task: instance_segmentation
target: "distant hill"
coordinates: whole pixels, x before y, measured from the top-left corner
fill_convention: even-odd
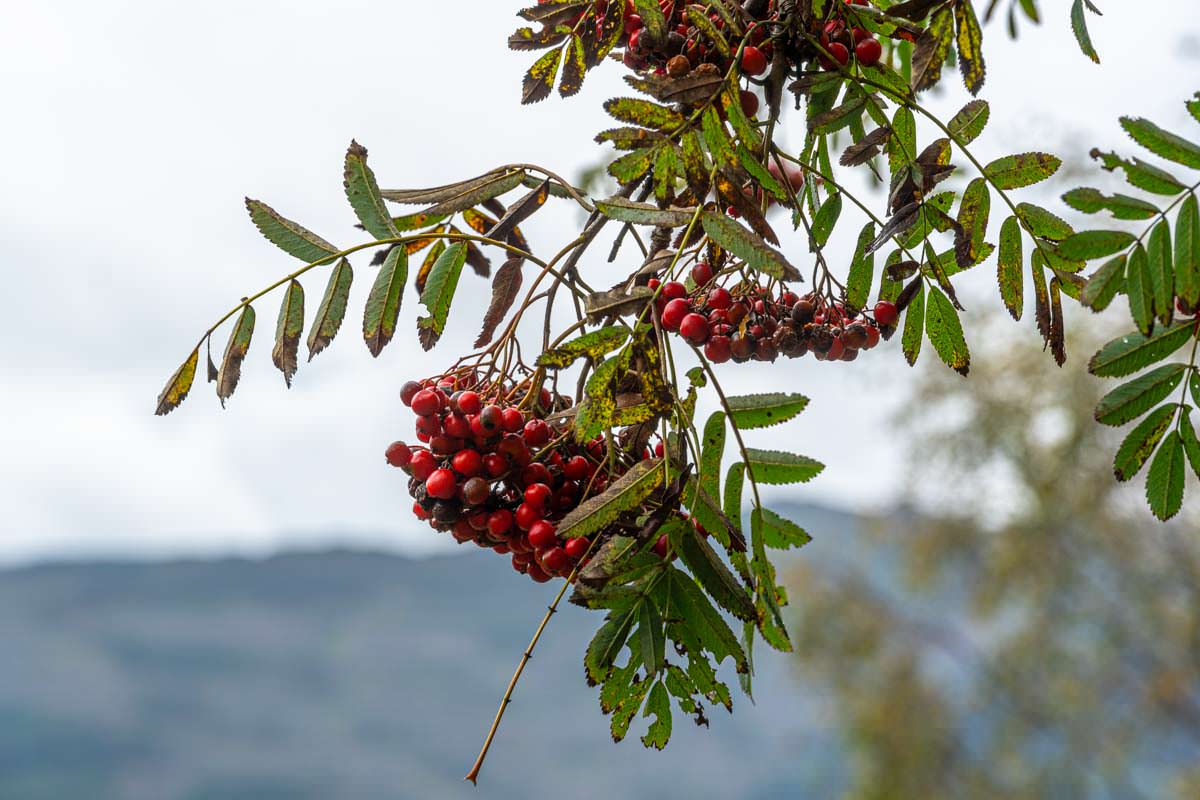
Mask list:
[[[786,656],[757,649],[756,706],[735,691],[735,715],[713,712],[707,731],[676,716],[676,734],[665,754],[646,752],[634,736],[615,746],[582,674],[581,654],[600,618],[572,606],[554,619],[523,679],[476,790],[462,782],[518,658],[555,589],[519,578],[496,556],[464,548],[462,555],[416,560],[376,553],[342,551],[284,555],[261,561],[233,560],[156,563],[88,563],[38,566],[0,573],[0,796],[3,800],[96,799],[144,800],[249,800],[427,798],[829,798],[845,783],[845,766],[835,730],[824,728],[816,701],[794,677]],[[802,507],[791,515],[819,537],[801,557],[831,558],[858,527],[853,517]]]

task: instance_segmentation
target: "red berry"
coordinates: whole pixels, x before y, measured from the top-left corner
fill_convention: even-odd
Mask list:
[[[588,551],[590,544],[589,540],[583,537],[570,539],[563,545],[567,556],[573,561],[578,562]]]
[[[710,308],[721,310],[729,310],[733,304],[731,295],[728,290],[723,287],[716,287],[708,295],[707,302]],[[730,316],[726,315],[727,321]]]
[[[482,457],[482,461],[484,470],[487,475],[492,478],[498,478],[505,474],[509,468],[508,462],[502,455],[495,453],[490,453]]]
[[[514,522],[513,515],[509,510],[501,509],[491,513],[487,519],[487,529],[489,533],[496,537],[504,537],[511,531]]]
[[[401,401],[407,406],[411,406],[413,398],[423,388],[421,384],[415,381],[409,381],[404,384],[401,389],[400,394]]]
[[[484,430],[490,433],[498,431],[501,427],[503,416],[503,411],[499,406],[493,405],[489,405],[481,410],[479,418],[480,422]]]
[[[430,389],[422,389],[413,396],[411,404],[412,410],[420,416],[429,416],[435,414],[439,411],[441,406],[438,396],[440,393]]]
[[[899,314],[897,307],[894,303],[887,301],[880,301],[875,307],[874,314],[877,324],[889,327],[893,325],[897,322]]]
[[[526,487],[524,495],[525,502],[536,509],[544,511],[546,504],[550,499],[553,493],[551,488],[547,485],[543,483],[535,483]]]
[[[627,14],[624,19],[624,29],[626,34],[631,34],[643,27],[643,22],[641,16],[637,14]]]
[[[473,434],[471,426],[467,418],[457,414],[451,414],[446,416],[442,423],[443,431],[449,436],[454,438],[463,439],[470,438]]]
[[[518,507],[515,513],[515,520],[519,528],[523,530],[530,530],[532,526],[543,519],[543,515],[541,511],[534,507],[526,503],[522,503]]]
[[[713,279],[713,271],[710,265],[706,262],[698,262],[691,270],[691,277],[697,286],[703,286]]]
[[[665,450],[664,443],[660,440],[655,447],[655,455],[660,458],[664,457]]]
[[[387,449],[385,453],[386,460],[390,465],[400,468],[407,467],[410,463],[412,459],[412,451],[405,443],[397,441],[391,444]]]
[[[849,60],[849,51],[847,47],[839,42],[831,42],[826,49],[832,57],[832,61],[822,56],[822,63],[826,68],[831,70],[835,68],[835,64],[845,66]]]
[[[412,509],[413,513],[419,520],[424,521],[428,519],[430,515],[419,502],[414,502]]]
[[[532,457],[527,446],[522,437],[515,434],[508,434],[497,446],[497,451],[508,458],[515,466],[523,469],[529,465]]]
[[[835,361],[840,359],[845,351],[845,348],[842,340],[840,336],[838,336],[833,338],[833,343],[825,355],[827,360],[831,361]]]
[[[478,394],[473,391],[463,391],[458,396],[457,405],[460,412],[465,415],[474,415],[480,413],[482,407],[482,403]]]
[[[560,571],[569,564],[568,554],[563,547],[553,547],[542,554],[541,558],[541,562],[544,568],[549,572],[556,573]]]
[[[663,328],[669,331],[678,331],[682,322],[689,314],[690,306],[687,300],[683,298],[676,298],[668,302],[664,308],[661,315],[661,321]]]
[[[761,75],[766,71],[768,63],[765,55],[759,48],[752,46],[748,46],[743,51],[741,59],[741,63],[742,71],[746,74],[754,76]]]
[[[882,47],[878,40],[871,38],[867,38],[858,43],[855,47],[855,56],[862,65],[867,66],[872,66],[878,63],[882,54]]]
[[[879,329],[873,325],[867,325],[867,343],[864,349],[871,349],[879,344],[881,336]]]
[[[760,103],[758,96],[754,92],[747,90],[741,90],[739,95],[740,99],[740,103],[743,113],[750,118],[754,118],[759,111]]]
[[[689,313],[682,320],[679,327],[680,334],[686,339],[694,344],[702,344],[708,339],[710,332],[709,324],[706,318],[699,314],[693,313]]]
[[[512,407],[504,409],[502,413],[502,426],[503,430],[510,433],[514,433],[522,430],[525,424],[524,415],[518,408]]]
[[[415,425],[415,431],[429,436],[435,436],[441,434],[443,429],[441,421],[435,416],[422,416],[417,418]]]
[[[418,450],[413,453],[410,461],[409,468],[411,475],[418,480],[423,481],[427,480],[437,468],[437,462],[432,453],[426,450]]]
[[[539,447],[546,444],[550,439],[551,435],[551,431],[547,423],[544,420],[536,419],[528,422],[524,428],[524,437],[527,443],[534,447]]]
[[[433,497],[446,500],[454,498],[457,492],[457,484],[455,474],[450,470],[442,468],[436,470],[426,479],[425,486],[427,493]]]
[[[653,547],[653,552],[661,558],[666,560],[669,548],[669,539],[667,534],[662,534],[655,543]]]
[[[465,477],[473,477],[481,473],[483,466],[483,459],[479,452],[470,449],[466,450],[462,450],[455,455],[452,460],[452,466],[454,470]]]
[[[676,281],[670,281],[662,285],[662,289],[660,297],[667,301],[686,297],[687,293],[686,287],[683,283]]]
[[[531,485],[540,483],[548,485],[552,483],[552,478],[548,469],[543,463],[530,463],[522,470],[521,477],[522,485],[527,487]]]
[[[564,466],[564,473],[566,477],[572,480],[579,481],[585,480],[590,474],[590,470],[589,463],[585,457],[576,455],[569,459]]]
[[[635,51],[640,49],[640,41],[642,29],[635,30],[629,35],[628,44],[629,49]]]
[[[732,356],[731,343],[729,336],[714,336],[709,340],[705,346],[705,356],[711,363],[724,363],[730,360]]]
[[[536,548],[544,548],[553,546],[558,542],[556,530],[554,525],[544,520],[539,519],[532,522],[528,530],[528,537],[530,544]],[[518,509],[518,525],[520,518],[520,512]]]
[[[527,573],[530,578],[539,583],[544,583],[550,580],[550,576],[545,573],[536,563],[530,563],[527,568]]]

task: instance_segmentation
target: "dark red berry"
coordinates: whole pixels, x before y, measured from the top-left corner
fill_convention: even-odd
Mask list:
[[[412,459],[412,451],[405,443],[397,441],[391,444],[387,449],[385,453],[386,460],[390,465],[400,468],[407,467],[410,463]]]
[[[731,296],[728,290],[723,287],[715,287],[709,294],[707,300],[709,307],[714,309],[728,311],[733,305]],[[729,316],[727,313],[724,318],[729,321]]]
[[[713,336],[705,346],[705,356],[711,363],[724,363],[728,361],[732,358],[731,341],[728,336]]]
[[[589,540],[582,537],[570,539],[563,545],[567,555],[572,561],[578,562],[588,551],[590,544]]]
[[[663,328],[669,331],[678,331],[684,318],[689,315],[690,306],[687,300],[683,298],[676,298],[668,302],[664,308],[661,317],[661,321]]]
[[[511,433],[515,433],[522,430],[525,423],[524,415],[518,408],[512,407],[504,409],[502,413],[502,427],[504,431]]]
[[[465,415],[474,415],[480,413],[482,407],[482,403],[478,394],[473,391],[463,391],[458,395],[457,404],[459,411]]]
[[[872,66],[878,63],[882,54],[882,47],[878,40],[871,38],[866,38],[859,42],[855,47],[855,55],[861,65],[868,66]]]
[[[758,96],[754,92],[747,90],[740,90],[740,103],[743,113],[750,118],[754,118],[759,111],[760,103]]]
[[[585,480],[591,472],[588,460],[582,456],[577,455],[567,460],[564,466],[564,473],[568,479],[579,481]]]
[[[762,75],[767,70],[768,62],[766,56],[759,48],[752,46],[748,46],[743,50],[741,60],[742,73],[753,76]]]
[[[550,580],[550,576],[543,571],[536,563],[530,563],[527,568],[527,573],[530,578],[539,583],[544,583]]]
[[[712,267],[706,262],[699,262],[693,266],[690,273],[693,281],[698,287],[702,287],[712,280],[713,274]]]
[[[446,500],[454,498],[457,492],[457,484],[455,474],[450,470],[442,468],[436,470],[426,479],[425,486],[428,496]]]
[[[710,334],[710,327],[706,318],[700,314],[689,313],[682,320],[679,327],[680,334],[686,339],[694,344],[703,344],[708,338]]]
[[[551,488],[547,485],[543,483],[533,483],[526,487],[524,495],[525,502],[537,509],[544,511],[546,504],[550,499],[553,493]]]
[[[422,389],[413,396],[411,404],[412,409],[418,416],[429,416],[437,413],[441,407],[437,392],[430,389]]]
[[[898,309],[894,303],[887,301],[881,301],[875,306],[874,315],[876,322],[880,325],[889,327],[895,324],[898,319],[899,315]]]
[[[683,283],[676,281],[670,281],[662,285],[662,289],[660,296],[667,301],[686,297],[687,293],[686,287]]]
[[[481,410],[479,418],[482,426],[487,432],[494,432],[500,429],[503,417],[503,411],[499,406],[493,405],[489,405]]]
[[[539,447],[549,442],[551,435],[551,431],[549,426],[544,420],[536,419],[528,422],[524,428],[524,437],[527,443],[534,447]]]
[[[653,552],[661,558],[665,560],[667,558],[669,547],[669,540],[667,534],[662,534],[656,541],[653,547]]]
[[[424,450],[418,450],[413,453],[410,461],[409,468],[410,474],[416,479],[420,481],[424,481],[428,479],[437,468],[437,462],[433,455],[428,451]]]
[[[508,461],[502,455],[495,453],[489,453],[483,457],[483,467],[486,474],[492,478],[498,478],[505,474],[509,469]]]
[[[400,393],[401,400],[406,406],[410,406],[415,395],[423,389],[422,385],[415,381],[407,381],[402,387]]]
[[[548,485],[552,483],[552,477],[547,467],[541,463],[530,463],[522,470],[521,477],[522,485],[527,487],[531,485],[539,483]]]
[[[530,544],[536,548],[545,548],[554,546],[558,542],[556,530],[554,525],[541,519],[532,521],[528,530],[528,537]],[[518,508],[518,525],[520,525],[520,511]]]
[[[483,468],[483,459],[479,452],[469,449],[462,450],[454,455],[452,462],[452,468],[462,476],[470,478],[480,474]]]
[[[487,529],[490,534],[497,537],[502,537],[508,534],[512,529],[514,522],[513,515],[509,510],[501,509],[491,513],[488,517],[487,522]]]
[[[564,548],[560,547],[554,547],[544,552],[541,557],[541,563],[546,570],[553,573],[557,573],[567,566],[569,562],[568,556]]]
[[[443,430],[448,436],[460,439],[470,438],[473,434],[471,426],[466,417],[456,414],[450,414],[445,417],[442,424]]]
[[[490,485],[486,480],[477,477],[473,477],[464,484],[462,490],[462,498],[469,505],[480,505],[487,501],[491,490]]]
[[[515,514],[515,520],[519,528],[523,530],[530,530],[533,525],[543,519],[543,513],[538,509],[526,503],[522,503],[517,508]]]

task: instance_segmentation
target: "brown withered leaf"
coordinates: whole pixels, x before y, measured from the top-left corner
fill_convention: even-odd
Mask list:
[[[553,49],[548,51],[533,64],[524,76],[522,84],[521,104],[526,105],[540,102],[548,97],[553,91],[563,53],[563,49]]]
[[[523,259],[515,256],[504,263],[497,271],[493,280],[492,298],[483,320],[483,327],[473,346],[477,348],[485,346],[491,342],[497,328],[514,304],[521,288]]]
[[[1064,365],[1067,359],[1065,347],[1065,324],[1061,299],[1061,282],[1057,276],[1050,280],[1049,288],[1051,301],[1051,321],[1049,339],[1049,345],[1056,362],[1060,367]]]
[[[1035,304],[1036,318],[1038,329],[1046,343],[1049,344],[1051,338],[1052,316],[1050,298],[1043,266],[1044,262],[1038,254],[1033,260],[1031,273],[1035,295]]]
[[[383,190],[379,193],[386,200],[402,204],[435,204],[456,198],[473,190],[491,183],[498,179],[515,171],[501,169],[490,171],[477,177],[444,185],[422,189],[404,190]],[[523,175],[523,171],[515,170]]]
[[[540,22],[546,25],[555,26],[561,23],[573,22],[582,10],[589,4],[589,0],[578,0],[570,3],[539,4],[522,9],[517,12],[518,16],[528,21],[535,22]]]
[[[611,318],[641,313],[654,294],[653,290],[643,286],[634,287],[626,291],[622,285],[614,289],[589,295],[585,301],[585,312],[589,321],[594,323]]]
[[[882,147],[889,139],[893,130],[887,126],[875,129],[866,135],[858,142],[846,148],[839,160],[841,166],[856,166],[866,162],[878,155]]]
[[[933,15],[927,28],[918,39],[913,51],[911,73],[911,87],[917,92],[930,88],[940,80],[942,67],[952,47],[954,30],[952,12],[947,4]]]
[[[938,284],[956,309],[965,310],[958,299],[956,291],[947,274],[941,261],[928,240],[925,243],[925,255],[926,261]]]
[[[889,7],[886,12],[887,16],[904,18],[914,22],[918,22],[926,17],[931,9],[945,1],[943,0],[907,0]]]
[[[923,286],[923,276],[917,275],[910,283],[906,285],[897,298],[895,302],[898,310],[902,311],[906,309]]]
[[[474,272],[481,277],[486,278],[490,277],[491,273],[491,261],[474,242],[469,242],[467,248],[466,263],[471,266]]]
[[[510,207],[506,214],[500,219],[492,229],[485,234],[488,238],[503,241],[525,220],[545,205],[549,196],[550,179],[546,179],[536,188],[527,194]]]
[[[488,231],[495,227],[498,220],[476,209],[472,208],[465,210],[462,214],[463,220],[473,231],[481,236],[487,235]]]
[[[211,339],[209,339],[207,349],[207,382],[211,383],[216,381],[218,379],[219,371],[212,357],[211,350]]]
[[[572,35],[571,39],[564,48],[564,63],[559,85],[559,92],[562,97],[570,97],[578,93],[581,89],[588,66],[584,43],[580,36]],[[592,26],[584,26],[586,30]]]
[[[886,269],[889,280],[900,282],[906,280],[914,275],[919,268],[918,262],[910,260],[889,265]]]
[[[649,74],[642,76],[626,76],[626,81],[634,88],[652,96],[663,102],[693,104],[706,103],[724,87],[724,77],[719,71],[696,69],[680,77]]]
[[[919,202],[913,201],[897,210],[889,221],[884,225],[876,239],[872,241],[864,251],[865,256],[875,252],[893,237],[905,232],[915,224],[919,218],[921,206]]]
[[[217,383],[217,394],[223,408],[227,399],[234,393],[241,376],[241,367],[250,345],[255,326],[256,316],[253,308],[247,304],[244,308],[231,333],[219,372]]]

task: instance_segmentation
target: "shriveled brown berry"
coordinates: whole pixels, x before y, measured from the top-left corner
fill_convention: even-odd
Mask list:
[[[791,314],[793,322],[798,326],[803,326],[813,321],[816,310],[814,305],[810,300],[800,299],[792,308]]]
[[[687,57],[683,55],[676,55],[668,60],[666,67],[668,75],[672,77],[682,77],[691,71],[691,64]]]

